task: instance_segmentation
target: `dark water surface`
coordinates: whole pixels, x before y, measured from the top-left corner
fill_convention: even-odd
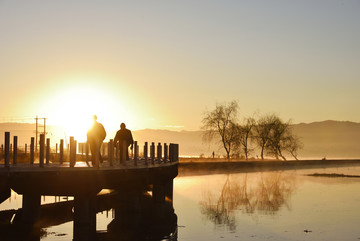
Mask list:
[[[360,178],[336,177],[320,177],[308,176],[304,174],[323,173],[333,173],[353,175],[360,175],[360,167],[340,167],[342,168],[315,169],[253,173],[248,173],[179,177],[174,180],[174,201],[173,205],[177,216],[178,233],[173,240],[194,240],[198,241],[213,240],[342,240],[360,240]],[[66,222],[41,229],[41,240],[72,240],[73,230],[73,221]],[[112,209],[97,214],[97,233],[106,233],[114,217],[114,213]],[[22,196],[13,193],[10,199],[0,205],[0,211],[22,208]],[[46,197],[42,199],[42,204],[55,202],[54,197]],[[165,236],[161,240],[170,240]],[[60,197],[61,202],[66,197]]]

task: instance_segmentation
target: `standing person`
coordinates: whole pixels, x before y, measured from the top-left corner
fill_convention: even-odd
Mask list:
[[[96,155],[98,155],[99,159],[98,159],[102,164],[103,160],[100,151],[102,143],[106,136],[106,132],[102,124],[98,122],[97,121],[97,117],[95,114],[93,117],[93,123],[90,129],[88,130],[87,135],[87,143],[90,145],[91,157],[92,166],[96,166],[98,163],[95,162],[96,158]],[[98,148],[98,152],[96,153],[96,148]]]
[[[120,150],[124,142],[126,143],[127,147],[131,146],[130,147],[131,150],[133,147],[133,139],[132,134],[130,130],[126,129],[126,125],[123,123],[121,123],[119,132],[118,130],[117,132],[114,140],[115,147],[119,141],[120,146]],[[126,150],[126,157],[128,161],[129,159],[129,157],[128,148]]]

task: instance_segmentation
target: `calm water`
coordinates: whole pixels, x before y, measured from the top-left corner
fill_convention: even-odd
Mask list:
[[[353,175],[360,175],[360,167],[321,169],[312,169],[297,171],[285,171],[254,173],[247,173],[185,177],[179,177],[174,180],[174,206],[175,212],[178,217],[178,241],[193,240],[286,240],[360,240],[360,178],[337,178],[304,176],[305,174],[320,173],[337,173]],[[62,224],[46,228],[41,240],[72,240],[72,233],[73,223],[69,221]],[[109,223],[113,220],[113,211],[109,210],[97,214],[97,232],[105,232]],[[12,198],[0,205],[0,210],[15,209],[21,208],[22,197],[13,193]],[[54,197],[45,197],[41,203],[50,203],[55,201]]]

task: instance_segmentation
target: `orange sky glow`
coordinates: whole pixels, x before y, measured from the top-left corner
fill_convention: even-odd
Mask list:
[[[0,78],[1,82],[0,99],[2,106],[0,112],[0,122],[34,120],[35,116],[46,117],[49,124],[61,125],[72,135],[83,137],[92,115],[96,114],[107,130],[112,131],[118,129],[122,121],[132,130],[148,128],[178,130],[199,130],[204,111],[212,109],[217,102],[239,101],[240,117],[251,116],[254,112],[267,113],[277,112],[284,120],[292,119],[294,123],[318,121],[330,119],[360,122],[360,115],[358,111],[360,82],[360,27],[360,3],[356,1],[327,1],[323,2],[303,1],[238,1],[180,1],[141,1],[136,3],[132,1],[6,1],[0,1]]]

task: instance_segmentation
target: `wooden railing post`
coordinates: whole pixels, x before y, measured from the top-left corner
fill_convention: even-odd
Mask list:
[[[40,146],[39,161],[39,165],[40,167],[44,167],[44,159],[45,143],[45,136],[44,134],[40,134]]]
[[[89,159],[89,145],[86,141],[85,143],[85,155],[86,163]]]
[[[4,164],[6,168],[9,168],[10,166],[10,132],[5,132],[5,160]]]
[[[33,137],[31,137],[30,150],[30,164],[34,164],[34,159],[35,143],[35,138]]]
[[[48,166],[50,159],[50,138],[47,138],[46,141],[46,163]]]
[[[153,141],[150,147],[150,156],[152,164],[153,165],[154,165],[155,157],[155,145]]]
[[[76,149],[76,143],[73,136],[70,136],[70,167],[74,167],[75,165]]]
[[[180,145],[171,143],[169,149],[169,156],[170,162],[177,162],[178,160],[179,150],[179,146]]]
[[[15,136],[13,138],[13,149],[14,147],[13,152],[13,165],[16,165],[17,164],[17,160],[18,146],[18,138],[19,137]]]
[[[64,158],[64,141],[62,138],[60,141],[60,151],[59,149],[60,153],[59,152],[60,155],[60,164],[63,164]]]
[[[116,143],[115,144],[115,158],[116,162],[119,162],[120,164],[120,155],[119,154],[120,152],[119,147],[120,149],[119,142],[118,142]]]
[[[162,157],[162,147],[161,143],[158,143],[157,150],[157,156],[158,162],[160,162]]]
[[[105,145],[106,147],[105,143],[106,142],[104,142],[101,148],[101,155],[104,156],[105,154]]]
[[[113,139],[110,139],[109,143],[108,144],[108,160],[110,164],[110,166],[113,166],[114,150],[114,144]]]
[[[25,156],[27,153],[27,144],[25,142]]]
[[[175,156],[174,159],[175,157],[175,162],[178,162],[179,160],[179,144],[175,144],[175,148],[174,146],[175,152]]]
[[[99,162],[100,156],[99,158],[100,152],[100,147],[99,142],[96,142],[95,145],[95,156],[94,158],[95,162],[95,166],[98,167],[99,167],[99,166],[100,160]]]
[[[164,143],[164,155],[163,159],[165,163],[169,160],[167,160],[168,158],[168,147],[166,143]]]
[[[143,155],[144,155],[145,162],[146,166],[148,163],[148,142],[145,142],[144,147]]]
[[[125,161],[127,161],[129,159],[128,154],[128,147],[126,141],[124,141],[120,147],[120,163],[125,163]]]
[[[137,141],[135,141],[133,145],[134,153],[134,165],[137,166],[138,156],[138,148]]]

